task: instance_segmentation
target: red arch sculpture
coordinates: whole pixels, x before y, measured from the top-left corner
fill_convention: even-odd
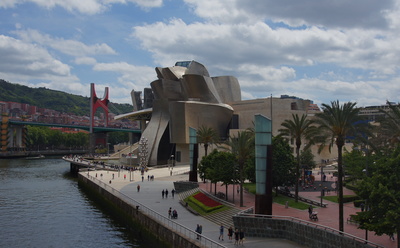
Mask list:
[[[95,84],[91,82],[91,103],[90,101],[91,106],[90,111],[91,111],[90,116],[90,133],[93,133],[94,121],[94,117],[95,113],[98,108],[102,108],[104,110],[105,114],[106,122],[106,126],[108,126],[108,114],[109,112],[108,107],[109,99],[108,101],[109,95],[109,88],[105,86],[105,90],[103,99],[99,99],[96,94],[95,89]]]

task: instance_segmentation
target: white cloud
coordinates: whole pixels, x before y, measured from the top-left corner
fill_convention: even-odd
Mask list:
[[[56,7],[60,7],[65,9],[70,12],[76,12],[89,15],[99,14],[105,11],[113,4],[124,4],[133,3],[145,9],[157,7],[161,7],[163,2],[162,0],[50,0],[2,0],[0,3],[0,7],[4,8],[8,8],[15,7],[24,3],[34,3],[43,8],[52,9]]]
[[[91,45],[87,45],[81,42],[74,40],[66,40],[62,38],[54,38],[47,34],[43,34],[36,30],[29,29],[27,30],[20,30],[13,32],[17,35],[24,41],[28,43],[34,43],[49,47],[58,51],[65,54],[73,56],[91,55],[104,54],[108,54],[115,55],[116,53],[111,47],[104,43]]]
[[[0,34],[0,57],[1,55],[0,66],[2,71],[8,74],[27,74],[35,78],[44,77],[47,75],[66,76],[70,76],[70,70],[69,66],[54,58],[44,49],[35,45],[31,44],[9,37]]]
[[[91,57],[79,57],[77,58],[76,58],[74,62],[76,63],[74,64],[83,65],[92,65],[96,64],[97,60]]]
[[[129,89],[141,90],[146,87],[150,87],[151,82],[157,79],[156,73],[154,67],[139,66],[131,65],[125,62],[117,62],[115,63],[99,63],[94,66],[92,70],[99,71],[108,71],[115,72],[122,75],[118,77],[118,81],[120,85],[123,85],[128,88],[128,84],[132,87]]]

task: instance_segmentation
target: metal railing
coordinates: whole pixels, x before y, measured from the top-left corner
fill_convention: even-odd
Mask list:
[[[91,180],[110,193],[124,201],[134,208],[138,209],[140,212],[152,217],[156,221],[164,226],[169,228],[175,232],[180,234],[185,237],[195,242],[198,242],[200,246],[209,247],[213,248],[214,247],[223,248],[227,247],[214,241],[190,229],[185,226],[178,223],[162,215],[148,207],[133,199],[127,195],[119,191],[112,187],[108,184],[102,181],[97,178],[86,174],[88,173],[81,173],[81,175]],[[196,238],[200,235],[200,239]]]
[[[304,220],[293,217],[287,216],[264,215],[258,214],[251,214],[244,212],[248,210],[244,210],[236,214],[236,216],[243,217],[265,218],[271,219],[284,220],[289,221],[295,223],[299,223],[304,225],[311,226],[318,229],[321,229],[327,232],[334,233],[341,235],[348,238],[352,239],[361,243],[364,243],[374,247],[380,248],[384,248],[385,247],[359,237],[350,234],[345,232],[340,231],[336,229],[326,226],[318,224],[317,223]]]

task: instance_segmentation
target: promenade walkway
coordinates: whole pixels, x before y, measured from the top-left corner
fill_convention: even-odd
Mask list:
[[[89,172],[92,177],[97,173],[97,178],[102,181],[107,183],[111,180],[110,186],[146,206],[168,218],[168,212],[169,208],[178,210],[178,218],[176,222],[194,231],[197,224],[203,225],[203,235],[227,247],[237,247],[233,241],[228,240],[227,233],[227,226],[224,235],[224,241],[218,240],[219,232],[219,225],[193,214],[188,211],[180,204],[178,194],[173,198],[171,194],[174,181],[188,181],[188,174],[178,174],[188,171],[189,166],[175,166],[172,177],[168,168],[151,169],[144,174],[143,181],[139,171],[131,172],[122,170],[119,172],[106,171],[98,170]],[[338,204],[332,202],[324,201],[324,203],[328,203],[328,208],[316,208],[319,217],[318,224],[333,228],[338,229]],[[272,248],[279,247],[304,247],[288,240],[246,237],[243,247],[268,247]],[[348,203],[344,205],[344,214],[345,218],[344,231],[348,233],[361,238],[365,238],[365,230],[358,229],[356,225],[346,222],[346,218],[351,214],[354,214],[361,209],[354,207],[352,203]],[[300,210],[291,208],[287,208],[283,205],[273,203],[273,215],[289,216],[309,221],[307,210]],[[254,206],[255,196],[244,191],[244,207],[240,207],[239,202],[239,195],[236,190],[236,186],[230,186],[228,190],[228,196],[230,200],[234,197],[234,203],[237,208],[246,209]],[[390,240],[388,236],[377,236],[372,232],[368,232],[368,240],[388,248],[395,248],[397,243]],[[311,199],[316,201],[320,201],[320,191],[307,190],[299,192],[300,196]],[[210,192],[210,183],[199,183],[201,189]],[[225,192],[225,186],[217,185],[217,192]],[[168,197],[163,198],[161,193],[163,189],[169,191]],[[354,194],[350,190],[344,189],[344,195]],[[329,176],[327,180],[334,184],[335,178]],[[148,180],[148,176],[154,176],[154,181]],[[137,185],[140,185],[140,192],[137,191]],[[214,192],[214,184],[211,191]],[[336,193],[332,190],[331,195]]]
[[[218,240],[219,234],[219,225],[212,222],[190,212],[180,204],[178,195],[172,198],[173,181],[184,181],[188,180],[188,174],[170,176],[170,171],[166,168],[152,169],[145,173],[143,181],[139,171],[132,172],[133,181],[130,181],[130,172],[122,170],[119,172],[106,171],[102,170],[90,171],[89,173],[92,177],[97,175],[97,179],[102,181],[117,190],[144,205],[168,218],[168,212],[169,208],[176,209],[178,213],[178,218],[174,221],[194,231],[198,223],[203,226],[203,230],[202,235],[217,242],[226,247],[247,247],[262,248],[266,247],[273,248],[303,248],[305,247],[288,240],[246,237],[243,245],[234,245],[234,240],[228,240],[227,233],[227,226],[224,232],[224,241]],[[174,175],[180,171],[188,171],[188,166],[176,166],[174,169]],[[162,198],[162,189],[169,191],[168,197]],[[148,180],[146,176],[154,176],[154,181]],[[140,185],[140,191],[137,190],[137,185]],[[88,172],[80,172],[87,176]],[[111,179],[111,184],[108,183]]]

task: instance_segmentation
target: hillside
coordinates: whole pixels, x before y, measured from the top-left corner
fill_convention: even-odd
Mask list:
[[[41,88],[33,88],[21,85],[10,83],[4,80],[0,79],[0,101],[6,101],[24,103],[43,108],[53,109],[60,112],[71,113],[78,115],[89,115],[90,111],[90,98],[71,94],[60,91],[53,90],[40,87]],[[110,108],[110,112],[117,114],[132,112],[133,106],[129,104],[120,104],[110,102],[118,109],[119,113],[115,113],[114,108]]]

